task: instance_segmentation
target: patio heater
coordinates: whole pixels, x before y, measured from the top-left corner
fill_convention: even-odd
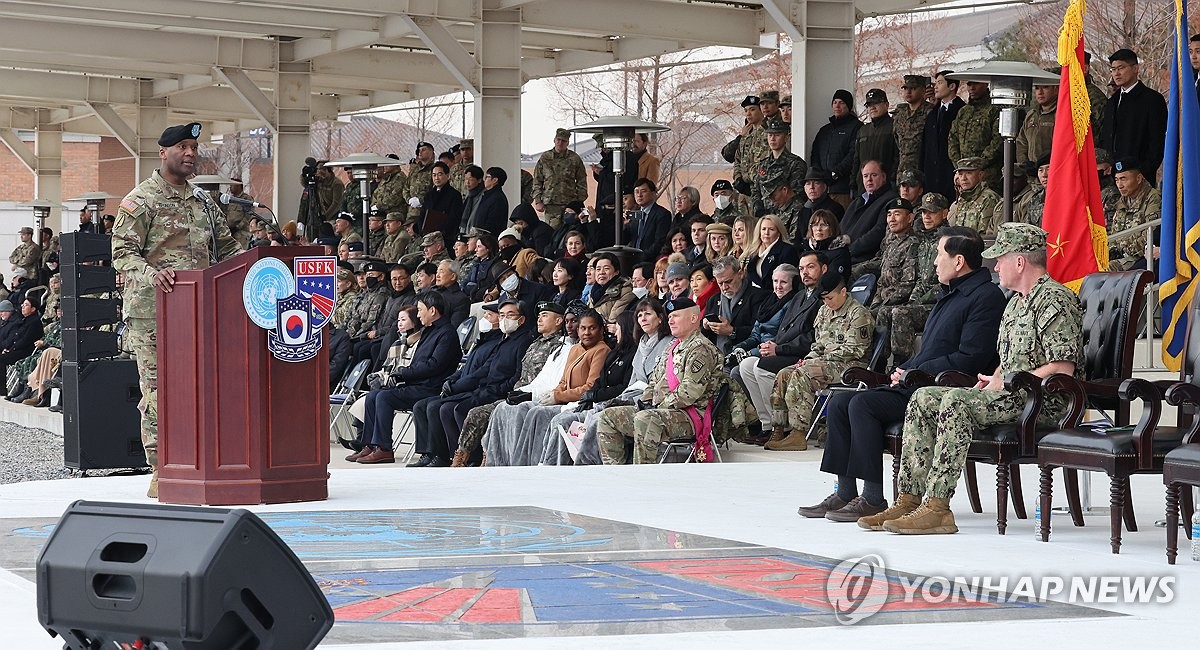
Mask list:
[[[361,235],[363,240],[364,252],[370,250],[369,242],[370,232],[368,225],[371,198],[369,190],[369,186],[377,168],[400,165],[400,161],[371,153],[355,153],[338,160],[326,162],[324,166],[329,168],[336,167],[341,167],[345,168],[351,179],[359,182],[362,205],[362,214]],[[314,232],[310,238],[315,236]]]
[[[33,209],[35,224],[35,235],[33,241],[37,242],[41,231],[50,215],[53,203],[44,199],[35,199],[30,201],[17,204],[17,207],[28,207]]]

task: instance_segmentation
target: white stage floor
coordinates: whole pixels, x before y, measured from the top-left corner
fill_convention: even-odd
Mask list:
[[[1168,604],[1086,604],[1125,616],[1090,617],[1085,613],[1066,618],[1031,620],[1005,619],[1003,626],[985,625],[996,621],[941,622],[931,613],[927,625],[831,625],[797,628],[673,631],[654,634],[520,638],[448,641],[441,638],[401,643],[324,643],[321,647],[442,648],[452,647],[543,648],[783,647],[800,642],[817,647],[851,643],[856,647],[964,647],[969,646],[1152,647],[1184,642],[1200,599],[1200,564],[1190,560],[1190,548],[1182,533],[1179,565],[1169,567],[1164,556],[1165,531],[1153,523],[1164,516],[1163,490],[1159,476],[1134,477],[1133,485],[1140,532],[1125,534],[1121,555],[1110,554],[1107,515],[1088,517],[1086,528],[1073,528],[1067,516],[1056,514],[1050,543],[1035,542],[1033,521],[1010,519],[1007,536],[996,535],[994,477],[987,466],[979,471],[984,514],[971,514],[962,488],[953,504],[960,532],[950,536],[907,537],[863,531],[854,525],[804,519],[794,514],[797,505],[816,503],[830,491],[833,478],[818,471],[819,449],[796,455],[753,454],[758,461],[708,465],[407,469],[396,465],[343,470],[335,461],[327,502],[250,508],[256,512],[347,511],[531,506],[838,559],[874,554],[881,556],[889,569],[929,576],[1060,577],[1175,576],[1173,601]],[[96,478],[0,485],[0,518],[56,518],[76,499],[143,503],[147,477]],[[37,623],[33,583],[9,570],[0,570],[0,620],[8,648],[61,648],[61,641],[50,639]],[[1029,467],[1023,476],[1027,507],[1032,517],[1037,471]],[[1107,494],[1102,476],[1092,492]],[[670,629],[689,629],[681,622]]]

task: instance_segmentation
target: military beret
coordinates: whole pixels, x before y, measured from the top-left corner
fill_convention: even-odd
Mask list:
[[[690,273],[688,265],[683,263],[673,263],[668,265],[665,276],[668,281],[681,278],[686,279],[690,277]]]
[[[732,227],[726,224],[718,222],[708,224],[705,228],[707,234],[718,233],[728,236],[732,236]]]
[[[740,106],[744,108],[750,106],[757,106],[761,104],[759,97],[751,95],[752,96],[746,96],[742,101]]]
[[[1047,232],[1034,225],[1016,222],[1004,222],[998,227],[996,239],[994,243],[982,253],[983,257],[991,259],[1000,257],[1009,253],[1031,252],[1045,249],[1046,245]]]
[[[980,171],[985,169],[986,165],[982,157],[968,157],[958,160],[955,167],[955,171]]]
[[[344,270],[349,271],[352,273],[355,271],[354,266],[350,262],[343,260],[338,260],[337,264],[338,270]]]
[[[489,311],[495,313],[499,312],[500,302],[492,302],[490,303],[485,303],[481,305],[481,310]]]
[[[790,126],[791,125],[781,119],[774,119],[769,121],[764,126],[765,133],[790,133]]]
[[[460,151],[461,147],[461,145],[457,144],[455,144],[450,147],[449,152],[452,154],[456,154]]]
[[[335,220],[345,220],[351,223],[353,223],[355,219],[353,213],[343,211],[336,214]]]
[[[186,139],[198,139],[202,128],[200,124],[196,122],[186,124],[173,126],[169,127],[163,131],[158,140],[159,147],[170,147]]]
[[[696,303],[689,298],[685,296],[676,299],[668,300],[664,305],[664,309],[667,314],[673,313],[675,311],[696,307],[697,307]]]
[[[824,171],[811,166],[810,166],[807,171],[803,182],[817,181],[829,184],[831,181],[829,174]]]
[[[779,101],[780,95],[778,90],[768,90],[760,92],[759,96],[760,102],[769,102],[778,103]]]
[[[710,190],[710,195],[715,194],[719,191],[725,191],[723,190],[733,191],[734,189],[730,181],[725,179],[720,179],[714,182]]]
[[[374,205],[368,214],[368,219],[374,219],[381,220],[385,217],[380,210],[376,207]]]
[[[1036,163],[1039,168],[1043,166],[1049,165],[1051,161],[1051,153],[1047,152],[1038,159]]]
[[[884,90],[877,88],[872,88],[865,94],[864,104],[868,106],[877,103],[889,103],[885,92]]]
[[[419,141],[415,147],[415,151],[419,153],[420,149],[424,147],[427,147],[431,149],[435,149],[432,144],[426,141]]]
[[[788,94],[789,95],[783,95],[779,103],[779,107],[788,106],[788,107],[792,106],[792,95]]]
[[[832,273],[825,273],[820,279],[817,292],[819,296],[823,297],[828,294],[833,292],[840,288],[846,286],[841,273]]]
[[[347,242],[347,250],[350,252],[364,252],[364,247],[363,242],[359,241],[352,242]]]
[[[1113,164],[1113,158],[1111,154],[1108,150],[1101,148],[1097,148],[1095,151],[1096,164]]]
[[[557,128],[555,134],[554,139],[563,139],[570,140],[571,134],[567,129],[561,128]]]
[[[903,80],[902,87],[907,88],[925,88],[929,83],[929,78],[921,75],[904,75]]]
[[[886,206],[886,210],[889,211],[896,209],[912,212],[914,208],[911,202],[903,198],[897,198],[888,202]]]
[[[1135,159],[1124,157],[1116,160],[1113,166],[1114,172],[1119,173],[1133,171],[1140,171],[1140,165]]]
[[[336,237],[318,237],[314,243],[318,245],[334,247],[337,247],[338,241]]]
[[[904,185],[912,187],[917,185],[924,186],[924,175],[920,170],[912,169],[906,169],[899,172],[897,176],[897,181],[899,185]]]
[[[944,195],[936,192],[930,192],[924,194],[921,199],[918,211],[940,212],[949,208],[950,203]]]
[[[102,221],[109,222],[115,222],[115,216],[110,214],[107,214],[102,217]]]
[[[396,211],[388,212],[385,218],[386,221],[392,221],[403,222],[407,216],[405,212]]]
[[[387,273],[389,269],[389,265],[381,261],[376,260],[372,260],[367,262],[364,268],[365,271],[372,272]]]
[[[444,244],[442,233],[439,231],[437,232],[427,233],[422,237],[420,245],[422,248],[435,245],[439,243]]]
[[[536,307],[536,311],[540,313],[546,311],[552,312],[560,315],[564,315],[566,310],[563,306],[555,302],[549,301],[542,301],[537,303]]]

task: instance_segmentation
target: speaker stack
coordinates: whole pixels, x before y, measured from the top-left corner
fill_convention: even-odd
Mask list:
[[[61,249],[63,362],[62,366],[64,430],[64,460],[67,467],[80,470],[138,468],[146,466],[140,435],[140,413],[136,407],[141,397],[135,360],[117,358],[119,350],[115,328],[120,319],[119,298],[115,297],[116,275],[111,263],[111,237],[105,234],[85,233],[67,233],[60,236]]]

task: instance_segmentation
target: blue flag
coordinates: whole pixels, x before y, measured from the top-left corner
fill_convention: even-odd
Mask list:
[[[1175,51],[1172,60],[1162,188],[1162,218],[1159,275],[1161,279],[1159,295],[1162,306],[1163,360],[1168,369],[1175,371],[1180,369],[1186,345],[1190,310],[1197,287],[1197,278],[1200,273],[1200,112],[1188,52],[1187,0],[1176,0]]]

